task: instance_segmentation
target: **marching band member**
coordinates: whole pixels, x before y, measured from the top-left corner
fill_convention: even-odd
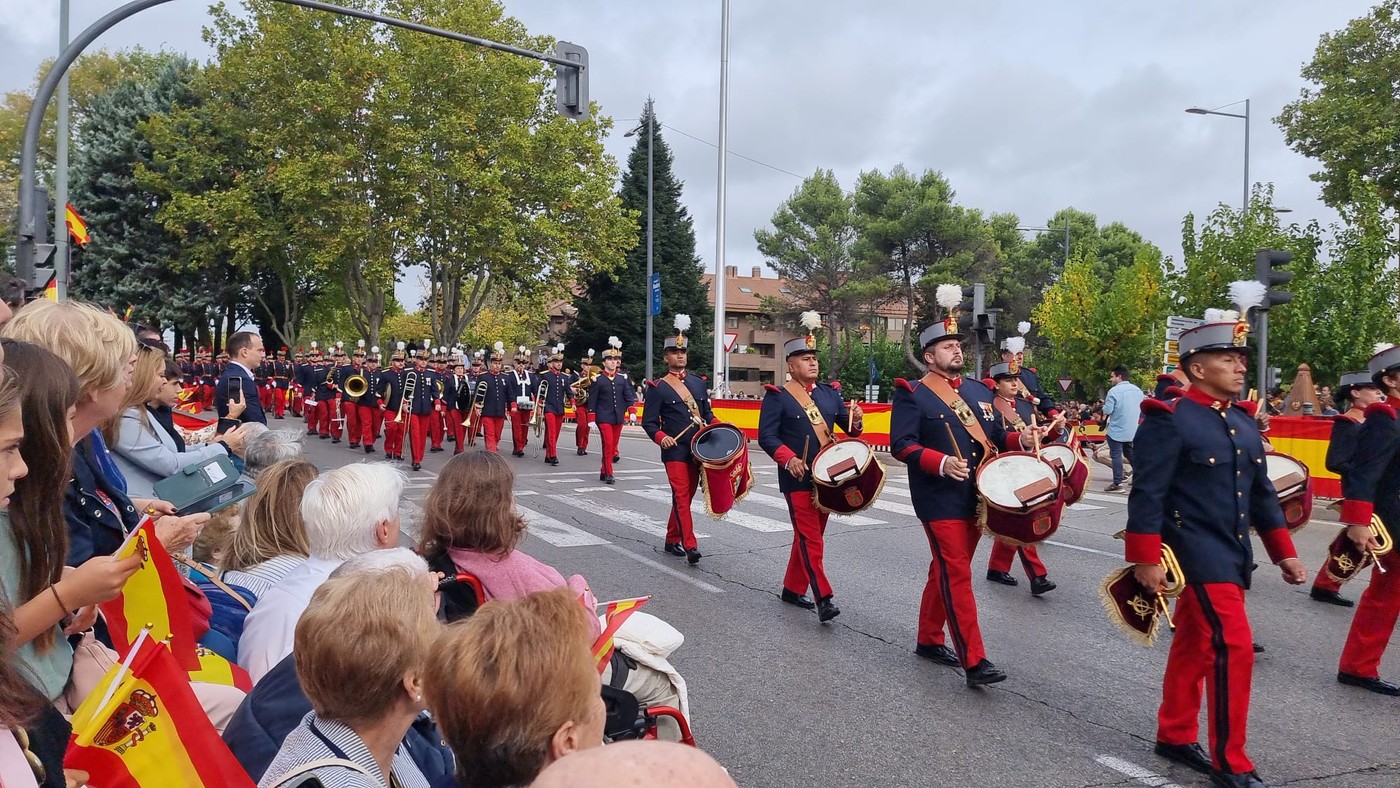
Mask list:
[[[273,387],[271,383],[271,367],[273,358],[272,354],[265,353],[263,360],[255,366],[252,372],[260,406],[264,414],[272,412]]]
[[[447,430],[447,412],[451,403],[455,403],[456,397],[455,381],[447,370],[446,348],[438,347],[430,360],[431,371],[436,375],[443,394],[442,407],[437,410],[436,417],[430,421],[430,430],[432,446],[431,452],[441,452],[444,439],[454,436],[456,432]]]
[[[293,357],[288,395],[291,411],[294,417],[305,417],[304,406],[304,401],[305,392],[301,384],[307,362],[300,345]]]
[[[1061,417],[1061,413],[1053,399],[1043,388],[1035,368],[1026,366],[1024,350],[1026,341],[1025,336],[1032,328],[1029,322],[1023,321],[1017,324],[1019,336],[1007,338],[1004,342],[1001,357],[1003,363],[1015,362],[1020,371],[1021,392],[1037,409],[1047,419],[1054,420]]]
[[[1014,358],[1009,362],[1003,362],[992,366],[987,374],[994,383],[995,397],[993,403],[1002,428],[1009,432],[1020,432],[1025,430],[1036,408],[1020,391],[1022,369]],[[1056,584],[1048,579],[1048,572],[1034,545],[1015,546],[993,538],[987,576],[989,581],[1011,586],[1018,586],[1018,581],[1010,572],[1013,557],[1018,556],[1029,580],[1032,595],[1039,596],[1056,588]],[[1052,430],[1046,437],[1052,441],[1059,435]]]
[[[1344,373],[1341,377],[1337,393],[1338,401],[1348,401],[1348,410],[1334,418],[1325,459],[1325,468],[1345,479],[1355,455],[1356,443],[1367,409],[1371,405],[1382,400],[1380,388],[1372,381],[1368,371]],[[1324,569],[1317,573],[1309,595],[1314,600],[1344,607],[1353,607],[1355,602],[1340,595],[1340,583],[1332,579]]]
[[[520,345],[514,359],[514,370],[505,377],[510,387],[510,392],[513,402],[511,413],[513,456],[522,458],[525,453],[524,449],[528,445],[529,423],[534,406],[535,389],[538,383],[534,374],[528,368],[530,359],[525,346]]]
[[[338,342],[331,354],[331,363],[328,367],[323,385],[317,389],[317,407],[321,414],[321,439],[330,437],[333,444],[339,444],[345,420],[342,382],[350,373],[350,366],[342,348],[343,342]]]
[[[454,443],[454,455],[462,453],[465,443],[464,436],[465,432],[464,421],[468,415],[462,409],[462,404],[466,402],[468,413],[470,408],[470,398],[473,387],[473,380],[467,373],[464,359],[460,356],[454,360],[450,390],[454,393],[448,397],[449,386],[445,386],[444,391],[445,417],[448,435],[448,439]]]
[[[664,545],[665,552],[686,557],[693,565],[702,557],[694,531],[691,506],[699,487],[700,465],[691,453],[689,439],[697,428],[716,421],[704,382],[696,376],[687,374],[688,339],[684,334],[691,322],[688,315],[678,314],[675,319],[676,335],[664,338],[663,359],[667,366],[667,375],[649,382],[645,390],[642,426],[649,438],[661,447],[661,457],[672,492],[672,499]]]
[[[384,448],[386,459],[403,460],[402,451],[408,417],[403,401],[406,380],[405,357],[405,343],[400,341],[392,355],[390,368],[379,374],[375,389],[378,394],[385,431],[385,441]]]
[[[417,383],[407,409],[409,413],[409,437],[411,466],[414,471],[420,470],[428,440],[432,421],[438,417],[438,411],[442,406],[442,391],[441,380],[432,370],[428,369],[428,351],[425,349],[416,353],[414,360],[414,371],[417,375]]]
[[[343,421],[349,446],[352,450],[360,447],[362,428],[360,417],[360,401],[363,397],[352,397],[346,390],[346,381],[355,376],[364,377],[364,365],[366,354],[364,347],[364,340],[360,339],[356,348],[351,355],[351,364],[336,367],[336,385],[341,395],[339,408],[341,412],[340,417]],[[363,398],[367,401],[372,398],[367,387]],[[339,430],[335,432],[337,439]]]
[[[512,401],[512,395],[506,376],[501,372],[505,354],[503,342],[496,342],[488,359],[487,371],[477,380],[474,399],[481,399],[484,404],[478,416],[482,422],[478,429],[484,437],[486,452],[498,452],[507,412]]]
[[[618,453],[621,431],[628,410],[636,401],[636,394],[627,376],[619,371],[621,364],[621,342],[615,335],[609,338],[609,348],[602,353],[603,371],[588,388],[587,410],[593,414],[603,443],[603,454],[599,480],[608,484],[615,484],[613,473],[613,462]]]
[[[1380,345],[1368,364],[1371,379],[1388,401],[1370,404],[1358,434],[1354,456],[1342,476],[1344,497],[1341,519],[1352,542],[1363,551],[1381,547],[1369,529],[1373,516],[1378,516],[1393,539],[1400,524],[1400,425],[1393,402],[1400,401],[1400,346]],[[1400,687],[1379,678],[1379,665],[1400,616],[1400,557],[1393,549],[1378,558],[1367,588],[1362,592],[1340,660],[1338,682],[1385,695],[1400,696]]]
[[[330,401],[333,397],[334,392],[327,389],[326,384],[332,369],[324,364],[322,354],[313,347],[312,358],[304,379],[308,410],[309,434],[329,438],[329,426],[328,422],[331,417]]]
[[[1228,786],[1264,786],[1245,750],[1254,649],[1244,598],[1255,565],[1249,529],[1255,527],[1270,557],[1289,584],[1303,584],[1307,572],[1297,558],[1274,487],[1267,477],[1263,444],[1254,419],[1234,401],[1245,383],[1248,324],[1244,316],[1262,295],[1260,283],[1234,283],[1231,288],[1241,312],[1224,312],[1225,322],[1210,322],[1183,332],[1179,339],[1180,365],[1191,386],[1172,404],[1153,399],[1142,403],[1144,418],[1135,443],[1136,481],[1129,498],[1125,553],[1139,582],[1147,589],[1163,590],[1168,586],[1161,560],[1163,543],[1175,552],[1187,585],[1176,606],[1175,632],[1164,675],[1155,751],[1163,757],[1210,775],[1215,783]],[[1202,678],[1208,699],[1209,754],[1197,743]]]
[[[542,403],[543,408],[545,463],[558,466],[557,444],[564,418],[566,401],[569,394],[569,378],[562,370],[564,358],[563,353],[563,344],[557,344],[547,361],[547,371],[538,376],[546,388]]]
[[[584,394],[574,396],[574,402],[576,433],[576,449],[579,456],[587,456],[590,434],[590,413],[587,407],[587,398],[586,391],[594,376],[593,361],[595,354],[594,349],[590,348],[585,357],[581,359],[579,372],[575,375],[571,385],[584,389]]]
[[[929,371],[919,382],[896,381],[891,414],[891,446],[894,457],[908,466],[912,502],[930,544],[932,556],[922,601],[915,654],[943,665],[963,666],[969,687],[1004,681],[1006,674],[986,659],[971,580],[971,560],[981,533],[976,520],[977,496],[974,471],[998,449],[1021,450],[1032,446],[1032,432],[1008,433],[997,423],[990,390],[978,381],[960,376],[965,361],[961,344],[966,337],[958,331],[956,308],[961,299],[961,287],[947,284],[937,287],[937,302],[951,312],[949,317],[926,328],[919,334],[923,360]],[[954,650],[945,645],[945,623],[953,640]]]
[[[793,529],[793,538],[780,600],[804,609],[815,609],[822,624],[841,614],[833,600],[834,593],[824,569],[824,535],[830,513],[816,508],[810,468],[815,455],[834,440],[834,425],[852,425],[848,435],[857,436],[863,432],[863,415],[858,405],[848,407],[840,393],[828,383],[819,382],[819,363],[814,330],[820,327],[820,315],[809,311],[800,316],[807,333],[783,344],[790,380],[782,387],[768,385],[760,408],[758,445],[778,463],[779,488],[787,502]],[[809,588],[814,597],[805,595]]]
[[[273,411],[276,419],[284,419],[289,399],[291,381],[293,374],[293,366],[287,358],[288,349],[284,345],[275,355],[270,368]]]

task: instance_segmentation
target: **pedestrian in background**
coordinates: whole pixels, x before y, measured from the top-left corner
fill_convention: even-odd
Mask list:
[[[1110,452],[1113,481],[1105,490],[1111,492],[1120,491],[1125,480],[1124,459],[1131,465],[1133,456],[1133,441],[1137,430],[1144,393],[1140,388],[1128,380],[1129,374],[1125,366],[1119,365],[1111,372],[1110,379],[1111,387],[1103,404],[1103,412],[1107,419],[1106,436]]]

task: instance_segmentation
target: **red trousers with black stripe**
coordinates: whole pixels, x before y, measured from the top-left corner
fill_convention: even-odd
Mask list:
[[[673,461],[664,463],[667,478],[672,490],[672,502],[667,524],[666,544],[679,544],[686,549],[697,549],[698,545],[693,525],[691,505],[699,486],[699,477],[700,467],[696,461]],[[611,460],[610,453],[604,460],[610,464]]]
[[[601,473],[609,475],[613,474],[613,457],[618,453],[622,424],[596,423],[601,438],[603,455],[601,465]]]
[[[557,458],[557,445],[564,418],[563,414],[544,413],[544,439],[545,459]]]
[[[1028,578],[1042,577],[1047,575],[1048,571],[1040,558],[1034,545],[1027,545],[1019,548],[994,539],[988,566],[989,571],[1010,572],[1013,558],[1019,555],[1024,570]]]
[[[517,452],[523,452],[528,444],[530,421],[533,411],[517,410],[511,411],[512,441],[513,450]]]
[[[1361,594],[1339,664],[1339,671],[1369,678],[1378,677],[1380,663],[1385,649],[1400,617],[1400,556],[1392,551],[1379,558],[1386,572],[1373,567],[1369,585]]]
[[[485,451],[497,453],[504,429],[505,417],[481,416],[481,422],[480,431],[485,443]]]
[[[587,451],[590,433],[589,420],[590,416],[589,412],[586,408],[576,405],[575,410],[576,436],[576,448],[580,450]]]
[[[1163,698],[1158,715],[1157,741],[1176,745],[1197,743],[1203,684],[1208,708],[1209,753],[1216,769],[1237,774],[1255,770],[1245,751],[1251,680],[1254,661],[1253,638],[1244,603],[1244,588],[1230,583],[1189,584],[1178,601],[1174,615],[1176,626],[1163,678]]]
[[[785,589],[796,594],[804,594],[810,588],[814,598],[819,600],[834,595],[824,569],[824,534],[830,514],[816,509],[813,491],[791,491],[785,495],[794,532],[794,536],[783,584]]]
[[[978,620],[977,609],[971,581],[971,560],[982,531],[973,520],[931,520],[924,524],[932,555],[927,579],[921,602],[917,642],[923,645],[941,645],[945,643],[945,626],[953,641],[953,648],[964,667],[973,667],[986,657]]]

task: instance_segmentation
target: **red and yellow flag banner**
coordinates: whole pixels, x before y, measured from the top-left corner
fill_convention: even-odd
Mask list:
[[[189,606],[180,576],[168,553],[155,535],[154,522],[148,516],[116,552],[113,559],[120,560],[138,553],[142,558],[142,565],[126,582],[120,594],[114,600],[98,605],[108,625],[113,647],[119,655],[125,656],[145,625],[151,626],[151,637],[157,640],[168,640],[174,660],[186,671],[200,670],[201,665],[197,653]]]
[[[604,611],[605,625],[593,648],[593,654],[597,663],[598,670],[601,675],[609,663],[614,650],[614,635],[630,615],[649,600],[650,596],[644,597],[620,600],[607,603]]]
[[[196,652],[200,663],[200,668],[189,673],[190,681],[208,683],[234,687],[246,693],[252,691],[253,683],[248,673],[242,668],[216,653],[203,647],[198,647]]]
[[[157,786],[252,788],[253,784],[222,740],[194,694],[187,675],[165,646],[151,637],[139,638],[127,660],[113,666],[72,718],[73,733],[64,760],[64,767],[84,770],[92,776],[88,784],[100,788],[149,788]]]
[[[85,222],[79,215],[71,204],[67,202],[65,218],[68,231],[74,242],[81,247],[86,245],[90,240],[88,228]]]

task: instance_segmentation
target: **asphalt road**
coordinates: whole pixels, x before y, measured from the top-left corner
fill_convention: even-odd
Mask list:
[[[1202,776],[1158,758],[1151,752],[1168,637],[1149,650],[1132,644],[1105,618],[1097,589],[1105,574],[1122,565],[1121,543],[1111,538],[1125,523],[1126,495],[1102,493],[1106,468],[1094,466],[1093,493],[1067,513],[1058,534],[1040,550],[1059,589],[1039,599],[1031,596],[1024,581],[1015,589],[985,582],[986,539],[974,560],[975,587],[988,656],[1011,675],[1008,681],[979,691],[965,687],[960,672],[913,656],[918,601],[930,561],[927,542],[911,511],[905,470],[883,454],[889,480],[876,506],[856,518],[833,517],[827,535],[827,568],[843,614],[828,625],[778,599],[791,537],[773,463],[750,442],[758,489],[723,521],[695,513],[704,558],[696,567],[661,550],[669,492],[657,450],[636,427],[625,428],[615,488],[598,483],[598,435],[587,458],[575,455],[572,429],[565,427],[558,468],[545,465],[537,441],[523,458],[510,458],[518,474],[517,504],[532,526],[522,549],[568,574],[582,573],[601,600],[652,594],[647,609],[685,632],[686,642],[671,658],[689,682],[695,737],[743,786],[1193,786],[1209,784]],[[1248,602],[1256,640],[1268,649],[1256,659],[1248,751],[1269,784],[1360,787],[1400,785],[1400,701],[1337,685],[1334,672],[1352,611],[1310,601],[1306,586],[1290,587],[1267,564],[1258,571]],[[420,504],[452,446],[428,456],[423,471],[412,473],[403,508],[406,543],[411,540]],[[1310,572],[1317,569],[1335,527],[1316,521],[1295,537]],[[324,469],[367,459],[359,450],[310,438],[306,456]],[[1393,638],[1384,674],[1400,680],[1400,652]],[[1355,599],[1363,581],[1355,581],[1343,593]]]

